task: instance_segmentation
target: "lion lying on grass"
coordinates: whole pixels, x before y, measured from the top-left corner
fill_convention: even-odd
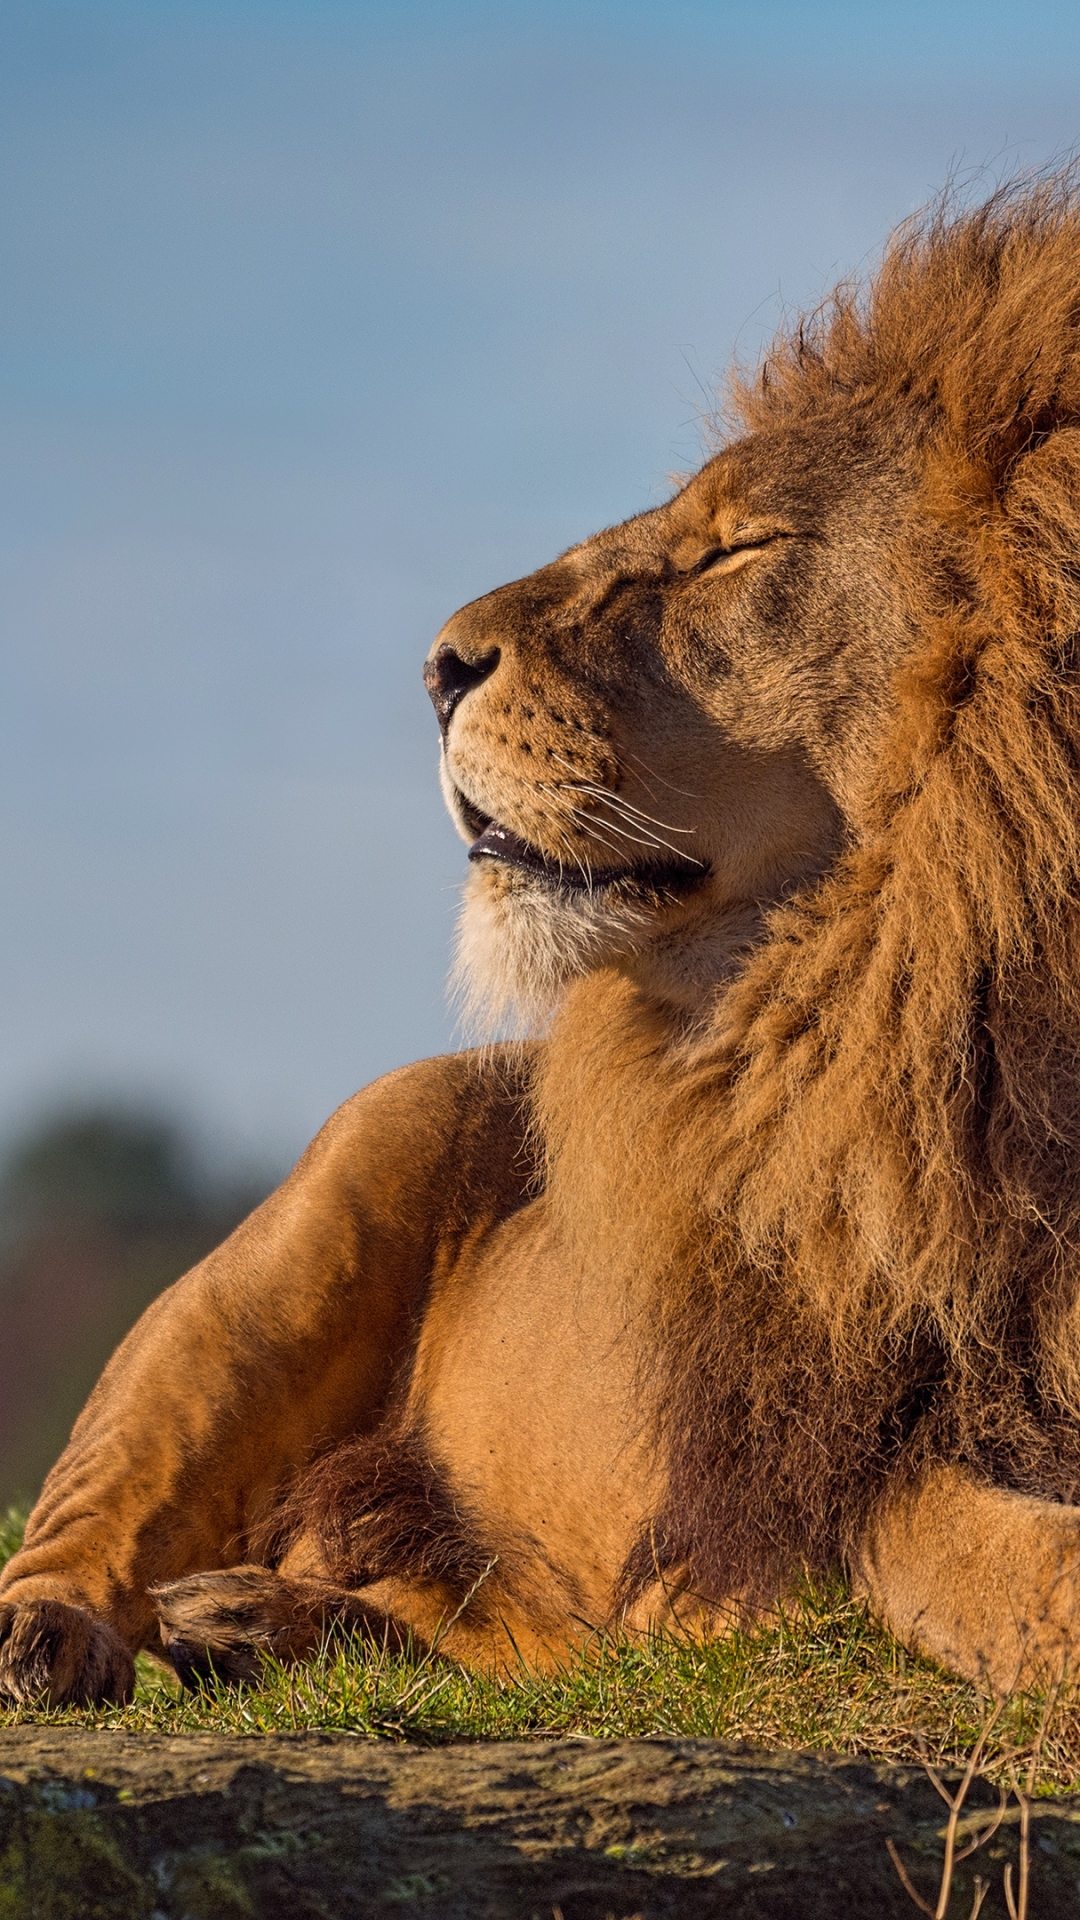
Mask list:
[[[425,672],[442,728],[445,794],[472,858],[460,956],[475,1004],[491,1019],[514,1014],[546,1037],[405,1068],[357,1096],[332,1119],[286,1183],[220,1250],[154,1303],[106,1369],[1,1581],[0,1687],[13,1700],[125,1698],[136,1648],[163,1648],[183,1677],[252,1675],[262,1649],[302,1658],[334,1619],[396,1639],[413,1634],[478,1667],[551,1662],[612,1619],[708,1633],[771,1604],[803,1569],[843,1567],[905,1641],[999,1688],[1075,1661],[1080,1643],[1080,1059],[1080,200],[1059,182],[1000,192],[983,208],[900,237],[865,299],[843,290],[737,390],[740,431],[673,499],[458,613],[437,639]]]

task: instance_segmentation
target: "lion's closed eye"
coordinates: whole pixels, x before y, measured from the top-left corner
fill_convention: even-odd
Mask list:
[[[715,548],[706,553],[690,571],[696,575],[718,572],[731,572],[755,555],[766,542],[755,542],[740,546]]]
[[[698,577],[709,574],[734,572],[754,558],[766,547],[786,536],[779,530],[770,530],[735,537],[724,543],[717,542],[695,553],[680,554],[676,560],[678,572],[689,577]]]

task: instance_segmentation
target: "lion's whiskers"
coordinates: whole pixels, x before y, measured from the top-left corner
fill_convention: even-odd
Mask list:
[[[564,824],[553,809],[547,806],[544,810],[548,818],[554,820],[557,839],[565,844],[568,857],[572,859],[581,873],[587,889],[591,892],[593,887],[593,874],[591,865],[588,861],[587,856],[583,857],[572,844],[569,834],[564,833]],[[555,856],[559,863],[561,877],[563,863],[563,857],[561,849]]]
[[[603,799],[640,819],[664,830],[679,834],[694,834],[695,828],[682,828],[655,816],[651,816],[628,801],[624,795],[593,781],[583,778],[573,764],[563,756],[553,752],[551,757],[575,777],[572,783],[562,783],[565,787]]]
[[[557,790],[544,786],[543,791],[553,794],[557,798],[562,817],[569,813],[586,826],[591,836],[599,841],[611,851],[622,857],[623,849],[607,836],[614,834],[635,844],[646,846],[660,844],[650,839],[646,840],[639,835],[627,833],[613,822],[604,819],[598,822],[595,813],[569,805],[558,796]],[[564,818],[560,818],[559,824],[564,825]]]
[[[620,825],[604,818],[603,823],[606,830],[631,844],[647,848],[658,849],[662,847],[674,853],[678,851],[666,840],[640,829],[635,821],[628,820],[626,825]],[[591,832],[596,832],[596,815],[583,808],[571,807],[570,810],[574,816],[585,823]],[[628,827],[637,829],[631,832]]]
[[[693,835],[697,829],[691,827],[683,828],[650,815],[627,800],[624,796],[590,782],[579,781],[564,784],[572,790],[605,800],[628,816],[671,833],[682,835]]]
[[[599,790],[586,795],[607,803],[623,822],[622,826],[601,816],[603,826],[613,833],[644,847],[663,848],[680,859],[701,866],[702,862],[664,837],[645,826],[610,795]],[[594,831],[595,813],[583,809],[571,807],[571,811]],[[581,787],[572,787],[572,791],[582,792]],[[674,829],[692,833],[693,829]]]
[[[701,866],[702,862],[650,830],[644,829],[628,813],[619,813],[626,825],[620,825],[602,816],[598,819],[595,812],[573,806],[560,799],[560,806],[582,822],[592,837],[617,855],[623,855],[622,847],[614,843],[609,836],[614,835],[621,841],[653,851],[663,848],[680,859]],[[539,791],[555,794],[556,790],[541,783]],[[580,791],[579,787],[570,787],[568,783],[562,783],[563,790]],[[611,802],[613,798],[600,792],[597,797]],[[616,804],[614,811],[620,811]]]
[[[690,792],[679,788],[659,774],[638,757],[627,749],[623,749],[623,756],[626,760],[634,762],[638,769],[670,790],[682,796],[700,801],[704,799],[704,795]],[[651,793],[647,779],[643,778],[642,782]]]
[[[692,827],[683,828],[648,814],[619,795],[593,782],[581,779],[572,765],[559,754],[552,754],[553,758],[575,776],[574,781],[560,783],[563,789],[606,804],[623,822],[625,828],[637,829],[636,834],[626,833],[611,821],[603,822],[612,831],[645,846],[663,847],[678,857],[700,865],[704,863],[674,845],[664,836],[669,833],[691,837],[697,830]],[[591,821],[591,816],[578,809],[571,809],[580,817]],[[659,833],[650,829],[663,829]]]
[[[582,856],[574,846],[566,829],[560,801],[558,810],[548,805],[543,808],[546,818],[553,823],[557,841],[564,845],[569,858],[573,859],[582,875],[587,889],[592,893],[594,882],[593,868],[586,855]],[[544,783],[539,783],[538,791],[552,795],[555,791]],[[561,872],[563,861],[562,852],[557,850],[555,856],[559,863]],[[609,842],[604,841],[610,850],[618,852]]]
[[[560,811],[549,810],[548,817],[554,819],[558,829],[565,829],[565,815],[566,810],[586,823],[592,836],[619,858],[623,858],[623,849],[605,835],[596,824],[593,816],[580,809],[569,807],[559,797],[556,790],[542,784],[539,790],[552,795],[557,799]],[[613,833],[619,833],[620,829],[612,823],[604,821],[603,826]],[[591,889],[593,882],[591,862],[588,867],[587,884]],[[579,858],[575,852],[574,857]],[[646,844],[643,840],[640,844]]]
[[[686,851],[677,847],[663,834],[655,832],[646,822],[649,816],[639,816],[608,793],[590,791],[589,796],[607,804],[611,809],[628,827],[636,829],[636,836],[641,843],[665,848],[677,857],[700,865],[704,864]],[[692,834],[694,829],[672,828],[673,832]],[[612,822],[607,822],[615,832],[620,831]]]

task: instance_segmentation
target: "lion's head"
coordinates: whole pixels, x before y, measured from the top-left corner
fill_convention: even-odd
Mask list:
[[[695,1012],[760,926],[762,909],[829,865],[858,819],[867,766],[899,658],[911,641],[896,538],[913,492],[913,463],[892,435],[883,445],[856,415],[810,423],[777,421],[725,448],[666,504],[584,542],[535,574],[468,605],[442,629],[425,674],[444,732],[444,793],[473,861],[461,946],[475,1000],[488,1013],[546,1011],[568,977],[613,960],[670,1003]]]
[[[673,500],[463,610],[440,635],[426,672],[444,727],[447,795],[474,857],[463,949],[484,994],[536,1008],[561,1000],[538,1096],[552,1198],[582,1251],[636,1234],[636,1269],[658,1273],[671,1491],[648,1545],[720,1593],[761,1582],[770,1567],[842,1553],[898,1457],[950,1456],[1005,1482],[1075,1499],[1080,1488],[1080,193],[1061,178],[1004,189],[974,211],[942,211],[898,236],[868,291],[845,289],[774,348],[757,377],[736,389],[737,434]]]

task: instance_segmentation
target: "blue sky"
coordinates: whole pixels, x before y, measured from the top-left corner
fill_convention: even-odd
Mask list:
[[[299,4],[297,0],[2,0],[0,24],[0,871],[8,930],[0,961],[0,1135],[69,1093],[155,1098],[202,1117],[226,1151],[291,1155],[342,1097],[388,1066],[453,1043],[442,985],[464,852],[440,811],[434,727],[418,676],[429,640],[454,606],[656,499],[699,457],[701,408],[734,351],[751,360],[779,319],[873,259],[888,230],[952,177],[973,184],[1064,155],[1080,142],[1080,10],[1066,6],[756,4]]]

